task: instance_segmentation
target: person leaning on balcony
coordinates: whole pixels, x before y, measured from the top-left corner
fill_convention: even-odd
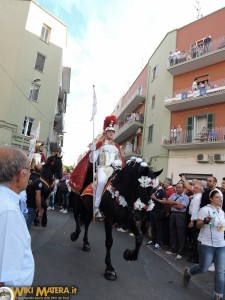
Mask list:
[[[173,126],[170,131],[171,144],[172,143],[176,143],[177,139],[177,130],[175,126]]]
[[[212,128],[209,135],[209,141],[216,141],[217,135],[217,133],[214,128]]]
[[[196,79],[195,78],[192,84],[192,91],[194,91],[198,90],[198,87]]]
[[[172,51],[170,51],[169,54],[168,58],[170,66],[173,66],[174,64],[174,55]]]
[[[177,136],[177,143],[182,143],[183,139],[183,135],[181,125],[178,125],[176,130]]]

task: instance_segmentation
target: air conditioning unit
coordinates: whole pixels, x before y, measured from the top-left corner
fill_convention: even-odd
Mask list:
[[[222,163],[225,162],[225,154],[214,154],[214,161],[218,163]]]
[[[209,162],[209,155],[207,154],[198,154],[197,157],[197,161],[203,163]]]

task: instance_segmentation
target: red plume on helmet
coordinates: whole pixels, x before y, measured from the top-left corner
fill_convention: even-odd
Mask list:
[[[115,115],[110,115],[112,116],[107,116],[104,121],[103,130],[105,132],[109,130],[111,130],[115,131],[114,126],[115,125],[117,120]]]

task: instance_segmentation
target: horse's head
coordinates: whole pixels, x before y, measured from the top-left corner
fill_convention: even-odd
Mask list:
[[[111,184],[115,189],[119,191],[119,194],[123,196],[129,205],[137,211],[140,211],[146,208],[147,205],[150,198],[151,192],[153,188],[157,187],[159,181],[158,177],[163,170],[155,172],[151,171],[148,166],[146,162],[143,162],[141,158],[132,158],[127,161],[125,166],[117,175],[113,180]]]
[[[41,176],[47,180],[50,184],[52,182],[54,178],[57,179],[61,179],[62,177],[62,158],[57,155],[53,155],[53,156],[48,157],[47,161],[43,166]]]
[[[148,207],[149,200],[153,190],[157,187],[159,183],[159,179],[158,176],[162,173],[163,169],[159,171],[154,172],[149,169],[148,170],[145,168],[141,176],[138,180],[140,184],[137,190],[137,199],[134,203],[133,205],[134,211],[133,210],[135,220],[141,220],[145,216],[147,205]]]

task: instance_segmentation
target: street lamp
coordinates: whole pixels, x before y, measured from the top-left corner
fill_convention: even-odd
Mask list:
[[[25,116],[27,116],[29,114],[31,102],[30,101],[33,99],[29,97],[28,97],[27,98],[29,102],[28,110],[27,111]],[[31,80],[31,84],[34,84],[41,81],[41,79],[39,78],[34,79],[32,82]],[[21,144],[21,149],[23,149],[23,147],[25,136],[25,126],[24,129],[23,138]]]

